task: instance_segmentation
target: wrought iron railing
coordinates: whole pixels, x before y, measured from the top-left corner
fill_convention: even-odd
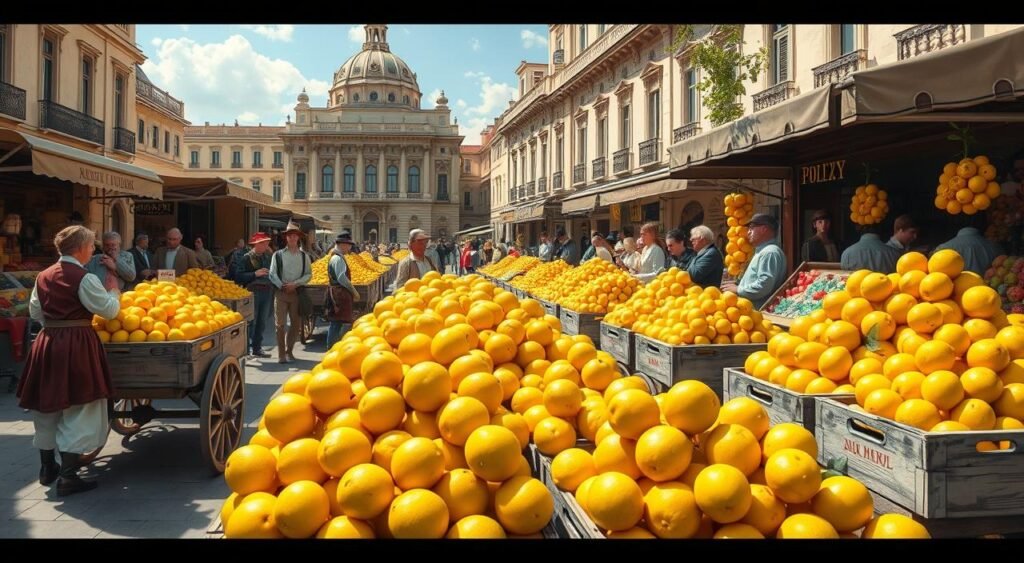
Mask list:
[[[390,192],[386,192],[385,197],[387,199],[397,199],[401,197],[401,194],[398,192],[394,192],[388,191]]]
[[[222,168],[222,164],[219,162],[211,162],[211,163],[210,167],[219,169]]]
[[[586,181],[586,163],[581,163],[573,166],[573,185],[577,184],[582,183]]]
[[[436,200],[439,201],[446,201],[444,202],[450,201],[450,197],[448,192],[446,191],[440,191],[437,193]]]
[[[520,184],[517,188],[518,199],[524,199],[526,196],[526,188],[525,184]]]
[[[147,100],[163,108],[180,117],[184,117],[183,103],[175,98],[165,91],[144,80],[137,78],[136,82],[137,88],[136,92],[137,96]]]
[[[617,174],[631,170],[631,152],[629,148],[624,148],[613,153],[613,173]]]
[[[564,64],[564,49],[558,49],[553,52],[552,60],[553,64],[558,65]]]
[[[356,192],[343,191],[341,192],[340,193],[340,198],[343,199],[352,199],[356,198]]]
[[[134,154],[136,151],[135,134],[133,131],[119,127],[113,127],[114,140],[114,144],[113,148],[120,151]]]
[[[0,113],[22,120],[26,119],[26,91],[13,85],[0,81]]]
[[[673,130],[673,143],[677,143],[688,138],[695,136],[701,132],[701,128],[699,122],[691,122]]]
[[[263,168],[263,164],[261,160],[260,162],[253,162],[252,167],[253,168]]]
[[[233,161],[231,164],[231,168],[235,169],[239,169],[242,168],[242,163],[238,161]]]
[[[303,200],[307,199],[306,192],[302,191],[296,191],[294,194],[294,199]]]
[[[592,160],[592,179],[599,179],[605,177],[606,167],[606,157],[600,157]]]
[[[552,178],[552,190],[561,190],[563,187],[563,171],[558,171],[553,173]]]
[[[197,162],[190,162],[189,164],[189,168],[195,169],[200,168],[200,164]]]
[[[777,84],[752,96],[754,112],[770,107],[788,99],[796,95],[797,89],[795,81],[785,81]]]
[[[405,195],[409,199],[422,199],[423,195],[421,192],[410,192]]]
[[[379,199],[379,193],[375,192],[363,192],[361,195],[361,199]]]
[[[279,169],[283,168],[283,162],[275,162],[272,164],[272,168]]]
[[[547,177],[540,177],[537,181],[537,193],[542,194],[547,192]]]
[[[49,129],[65,133],[100,145],[104,145],[104,125],[102,121],[52,101],[46,100],[40,100],[40,126],[45,129]]]
[[[526,197],[532,197],[536,195],[536,186],[535,181],[531,181],[526,184]]]
[[[515,202],[517,199],[517,195],[516,188],[514,187],[510,187],[508,196],[509,202]]]
[[[322,191],[318,192],[318,198],[321,199],[333,199],[334,197],[334,192],[332,191]]]
[[[660,161],[660,138],[653,138],[639,144],[639,162],[640,166],[643,166]]]
[[[926,24],[916,26],[893,35],[897,42],[898,60],[904,60],[922,54],[942,49],[951,46],[966,42],[966,24]]]
[[[815,88],[827,84],[840,82],[845,77],[863,68],[867,60],[867,53],[866,49],[858,49],[812,69],[814,77],[814,82]]]

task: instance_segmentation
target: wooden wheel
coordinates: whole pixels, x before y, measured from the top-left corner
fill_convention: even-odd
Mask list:
[[[201,452],[203,459],[215,473],[223,473],[228,456],[239,446],[244,422],[243,415],[245,386],[243,370],[235,357],[223,356],[214,363],[207,374],[201,400],[200,426]]]
[[[300,328],[300,339],[302,344],[306,344],[312,337],[316,326],[316,314],[312,314],[302,318]]]
[[[117,418],[111,417],[110,422],[110,426],[114,431],[123,436],[132,436],[141,430],[142,424],[136,422],[131,418]],[[122,399],[114,402],[114,411],[123,411],[130,412],[135,409],[141,407],[150,407],[152,402],[150,399]]]

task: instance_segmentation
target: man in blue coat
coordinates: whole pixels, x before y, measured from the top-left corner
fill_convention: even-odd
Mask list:
[[[715,237],[713,231],[705,225],[700,225],[691,229],[690,234],[690,240],[696,254],[687,266],[687,270],[693,283],[702,287],[720,287],[722,280],[724,263],[722,254],[714,244]]]

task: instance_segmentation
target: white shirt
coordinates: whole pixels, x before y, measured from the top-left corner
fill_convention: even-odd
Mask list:
[[[78,295],[79,299],[87,310],[108,320],[115,318],[120,310],[120,301],[115,295],[108,293],[100,279],[94,274],[86,273],[79,284]],[[37,321],[45,323],[44,317],[37,291],[37,287],[34,287],[29,302],[29,310],[31,318]],[[81,266],[83,265],[72,256],[61,256],[59,261]]]
[[[655,278],[665,269],[666,261],[666,253],[661,247],[655,244],[645,247],[640,257],[637,277],[642,283],[647,283]]]
[[[640,254],[635,251],[625,251],[620,257],[623,264],[632,271],[636,271],[638,269],[640,260]]]
[[[167,249],[165,257],[165,269],[175,269],[175,260],[177,252],[179,247],[172,249]]]
[[[598,247],[595,251],[596,256],[601,259],[610,262],[614,262],[611,254],[606,248],[602,247]]]

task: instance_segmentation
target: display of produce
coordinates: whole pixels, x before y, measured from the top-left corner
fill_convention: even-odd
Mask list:
[[[684,291],[692,286],[692,281],[688,273],[673,266],[660,274],[648,284],[639,288],[627,301],[605,316],[603,322],[623,328],[632,329],[635,322],[639,320],[649,320],[651,315],[657,310],[667,297],[683,295]]]
[[[380,277],[383,273],[370,265],[383,267],[386,272],[388,267],[375,263],[372,259],[368,262],[361,254],[350,253],[345,255],[346,263],[351,274],[351,280],[354,285],[370,285]],[[309,285],[328,285],[329,281],[327,270],[330,254],[315,261],[311,264],[311,274]]]
[[[380,274],[387,272],[390,268],[387,266],[376,261],[371,253],[367,251],[364,251],[357,254],[355,253],[350,253],[346,255],[346,261],[351,264],[354,261],[362,260],[365,267],[371,271]]]
[[[879,223],[884,219],[888,212],[888,193],[874,184],[868,184],[857,187],[849,207],[851,221],[859,225],[871,225]]]
[[[724,197],[724,213],[728,217],[727,224],[729,228],[727,234],[728,240],[725,250],[724,263],[729,274],[734,277],[739,276],[753,255],[754,250],[748,239],[747,225],[754,214],[753,207],[753,195],[741,193],[730,193]]]
[[[554,278],[551,282],[541,287],[536,288],[532,293],[537,297],[548,301],[559,302],[584,286],[589,282],[619,269],[616,266],[603,260],[590,260],[578,266],[570,269]]]
[[[541,263],[522,276],[511,279],[510,283],[513,287],[530,293],[536,295],[541,288],[553,283],[573,267],[563,260],[558,260],[553,262]]]
[[[1011,237],[1016,230],[1019,235],[1019,229],[1024,221],[1024,201],[1016,194],[1001,196],[993,201],[987,212],[988,226],[984,235],[989,239],[999,243],[1012,243]]]
[[[934,203],[936,208],[945,210],[952,215],[962,213],[972,215],[989,208],[992,202],[1001,195],[1001,186],[994,181],[997,175],[997,169],[989,160],[987,156],[981,155],[972,158],[965,158],[957,162],[946,163],[939,178]]]
[[[206,295],[215,299],[238,299],[251,296],[251,292],[231,281],[222,278],[211,271],[197,268],[193,268],[175,280],[176,284],[189,290],[198,295]]]
[[[478,271],[496,278],[509,279],[513,276],[527,272],[541,263],[538,257],[525,256],[515,257],[511,256],[507,256],[498,262],[481,268]]]
[[[139,283],[134,290],[123,293],[120,297],[121,308],[116,318],[107,320],[97,315],[93,317],[92,325],[103,343],[182,341],[192,340],[212,333],[243,320],[243,316],[205,295],[195,295],[188,289],[170,282],[163,281],[155,283]]]
[[[1003,311],[1015,313],[1024,313],[1024,262],[1024,257],[1003,255],[996,258],[991,266],[985,273],[984,278],[986,283],[997,290],[1003,302]]]
[[[829,294],[844,288],[847,274],[835,272],[824,272],[813,269],[805,272],[798,272],[794,286],[784,289],[781,296],[767,306],[764,311],[781,317],[794,318],[807,315],[821,308],[823,299]]]

